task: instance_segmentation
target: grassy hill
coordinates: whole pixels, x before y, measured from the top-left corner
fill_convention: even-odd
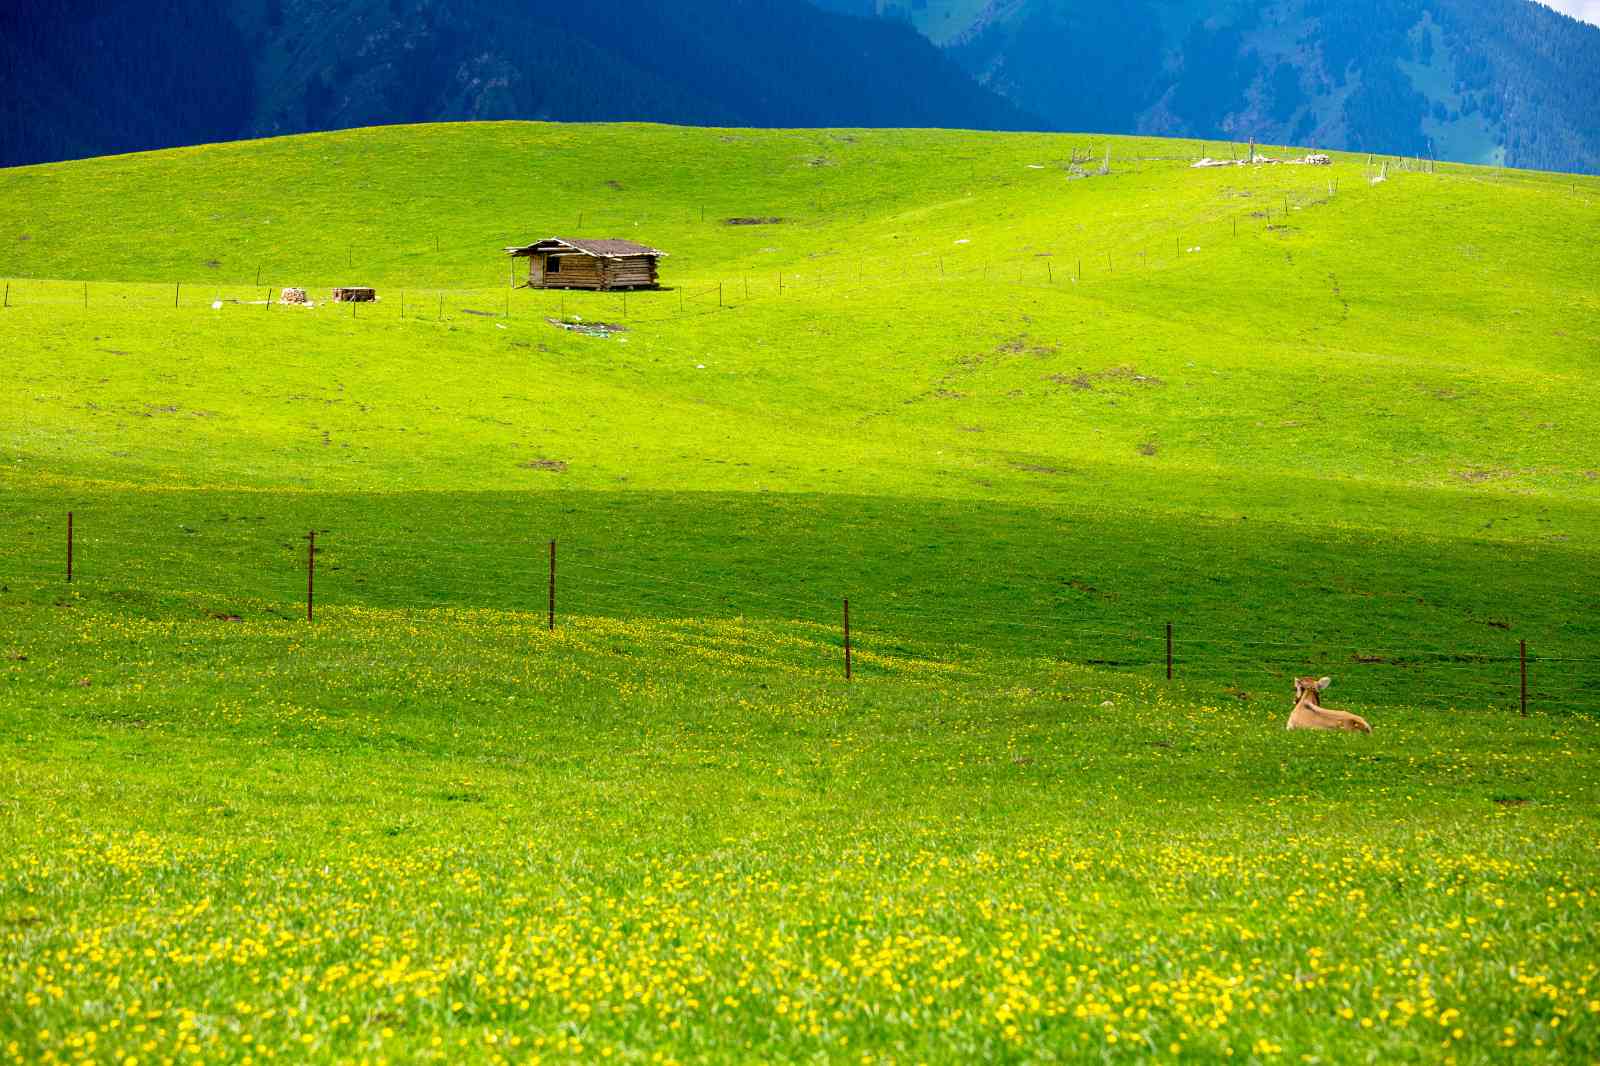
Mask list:
[[[0,708],[10,800],[0,870],[0,943],[11,985],[0,1009],[0,1062],[100,1054],[413,1060],[856,1058],[1194,1057],[1570,1061],[1595,1052],[1594,717],[1599,446],[1587,432],[1600,330],[1597,180],[1444,166],[1433,174],[1345,155],[1331,167],[1189,168],[1227,144],[1078,136],[488,124],[353,131],[0,171],[0,338],[14,382],[0,416]],[[554,234],[631,237],[665,249],[664,291],[623,296],[511,290],[503,246]],[[1292,676],[1333,674],[1333,702],[1373,719],[1370,739],[1285,735]],[[306,530],[318,530],[317,622],[304,622]],[[559,541],[559,628],[544,630],[549,539]],[[381,301],[352,308],[324,302],[331,284],[375,284]],[[850,597],[857,679],[841,678],[841,598]],[[1517,716],[1519,639],[1530,644],[1532,717]],[[310,287],[314,309],[267,303],[286,284]],[[62,582],[67,511],[74,512],[75,582]],[[1176,680],[1164,675],[1166,623],[1174,624]],[[603,337],[552,324],[625,326]]]

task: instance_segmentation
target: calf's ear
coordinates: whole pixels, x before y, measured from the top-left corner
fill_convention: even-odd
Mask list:
[[[1318,691],[1325,690],[1331,683],[1331,677],[1323,677],[1315,684]]]

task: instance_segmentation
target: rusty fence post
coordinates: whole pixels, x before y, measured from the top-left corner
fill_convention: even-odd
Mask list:
[[[314,599],[315,541],[316,533],[314,529],[308,531],[307,580],[307,595],[306,614],[308,623],[314,620]]]
[[[548,596],[548,628],[552,633],[555,628],[556,588],[556,542],[553,538],[549,543],[549,573]]]
[[[843,599],[843,620],[844,654],[845,676],[847,681],[852,680],[852,653],[850,623],[849,602],[848,598]]]

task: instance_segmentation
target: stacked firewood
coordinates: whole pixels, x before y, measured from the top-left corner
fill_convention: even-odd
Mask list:
[[[308,296],[306,290],[302,288],[286,287],[281,292],[280,302],[286,304],[308,304]]]

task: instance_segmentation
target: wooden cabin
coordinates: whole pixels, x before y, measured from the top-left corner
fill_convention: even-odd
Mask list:
[[[545,289],[558,288],[608,291],[659,287],[657,260],[667,253],[631,241],[616,239],[549,238],[526,246],[506,248],[506,253],[513,257],[526,257],[530,260],[526,287]]]

